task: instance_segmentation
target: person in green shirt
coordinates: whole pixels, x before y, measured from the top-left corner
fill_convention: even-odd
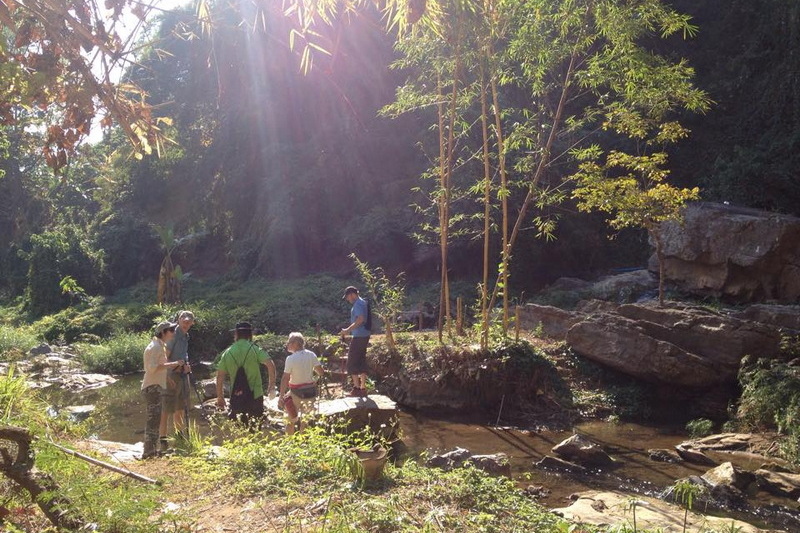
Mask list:
[[[226,403],[224,393],[224,383],[226,376],[230,376],[232,393],[237,397],[231,397],[229,419],[242,419],[246,422],[253,418],[259,419],[263,416],[264,406],[263,402],[264,390],[261,374],[260,365],[266,366],[268,373],[268,380],[267,389],[269,400],[276,396],[275,381],[276,372],[274,363],[262,349],[252,342],[253,329],[250,323],[244,322],[238,322],[234,330],[234,343],[222,353],[217,364],[216,388],[217,392],[217,408],[226,409]],[[239,394],[234,389],[233,385],[239,368],[243,368],[249,390]]]

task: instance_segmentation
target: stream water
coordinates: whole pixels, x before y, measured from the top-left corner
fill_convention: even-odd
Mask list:
[[[620,490],[630,493],[656,496],[678,479],[703,474],[709,467],[684,462],[675,464],[652,461],[646,450],[656,448],[672,448],[687,438],[683,428],[597,421],[579,423],[570,431],[530,430],[494,427],[484,421],[466,417],[435,418],[416,412],[401,411],[399,417],[402,438],[409,452],[445,452],[461,446],[476,454],[506,453],[511,459],[513,476],[520,486],[536,485],[544,487],[550,492],[539,501],[550,508],[568,506],[570,494],[586,490]],[[96,404],[95,418],[102,421],[95,436],[100,439],[129,443],[141,442],[144,425],[144,405],[139,391],[141,375],[125,376],[112,386],[76,395],[56,393],[50,395],[51,402],[60,406],[84,404]],[[576,432],[601,445],[611,455],[622,462],[621,466],[609,472],[600,472],[582,476],[564,475],[543,471],[532,464],[551,452],[550,448]],[[764,526],[779,527],[788,531],[800,531],[800,513],[790,500],[776,499],[762,492],[749,502],[757,509],[755,513],[727,513],[731,516]],[[737,460],[729,457],[719,457],[720,461]],[[758,465],[740,465],[755,469]],[[191,416],[198,419],[204,425],[201,417]]]

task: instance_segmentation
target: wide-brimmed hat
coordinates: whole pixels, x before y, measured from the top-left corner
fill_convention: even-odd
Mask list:
[[[235,328],[230,330],[230,331],[234,332],[235,331],[252,332],[255,330],[249,322],[239,322],[235,324]]]
[[[177,324],[167,321],[163,321],[156,326],[155,331],[156,335],[162,334],[164,331],[171,330],[175,331]]]
[[[353,286],[347,286],[342,297],[342,299],[346,299],[349,294],[359,294],[359,290],[355,287]]]

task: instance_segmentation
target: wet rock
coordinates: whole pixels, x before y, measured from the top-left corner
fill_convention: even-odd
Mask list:
[[[716,462],[701,451],[695,449],[685,443],[683,443],[675,446],[675,450],[682,459],[688,462],[696,464],[716,466],[718,462]]]
[[[672,463],[678,463],[684,460],[674,451],[666,449],[649,449],[647,451],[648,455],[651,460],[659,462]]]
[[[85,391],[98,389],[112,384],[117,381],[114,377],[102,374],[69,374],[64,376],[60,381],[55,383],[62,388],[74,393]]]
[[[538,468],[550,471],[562,472],[578,474],[585,474],[589,472],[585,467],[565,460],[548,455],[544,457],[539,461],[533,464]]]
[[[462,466],[472,455],[469,450],[461,448],[457,448],[443,454],[433,456],[426,461],[426,466],[440,468],[446,470]]]
[[[631,495],[620,492],[608,491],[588,491],[579,494],[572,504],[567,507],[553,510],[571,522],[590,524],[601,526],[619,524],[627,524],[631,523]],[[684,508],[680,506],[644,496],[636,496],[636,519],[639,530],[674,532],[682,531],[684,523]],[[742,533],[757,533],[769,531],[758,528],[748,523],[732,519],[702,515],[694,511],[688,513],[686,525],[688,531],[706,530],[735,531]]]
[[[744,509],[747,505],[745,496],[742,491],[731,485],[722,484],[716,485],[708,481],[703,476],[691,476],[680,480],[676,483],[689,483],[697,486],[701,489],[694,499],[694,507],[719,510],[734,509]],[[676,493],[673,486],[662,493],[661,497],[668,502],[683,504],[680,499],[680,495]]]
[[[764,454],[770,453],[775,447],[776,434],[770,433],[720,433],[701,438],[683,442],[681,446],[692,448],[701,451],[727,452],[740,451],[754,452]]]
[[[594,467],[605,467],[614,465],[615,461],[598,445],[583,436],[577,434],[570,437],[553,447],[551,451],[560,457],[583,466]]]
[[[61,409],[60,412],[65,415],[74,422],[81,422],[89,418],[89,417],[95,410],[95,405],[89,404],[88,405],[68,406]]]
[[[531,497],[535,499],[540,499],[548,497],[552,492],[544,486],[536,485],[530,485],[525,488],[525,493]]]
[[[734,466],[731,462],[726,462],[708,471],[700,477],[713,486],[727,485],[746,493],[754,492],[750,486],[755,484],[756,476],[752,473]]]
[[[663,246],[663,265],[665,281],[687,292],[724,298],[740,302],[762,302],[768,300],[776,300],[782,303],[792,303],[800,300],[800,218],[752,209],[736,208],[720,204],[696,203],[685,208],[683,223],[663,223],[659,230]],[[654,257],[649,268],[655,272],[659,267]]]
[[[570,328],[566,337],[567,343],[579,354],[587,358],[644,381],[705,390],[711,387],[736,383],[740,362],[745,355],[756,353],[765,358],[779,355],[780,333],[776,328],[744,321],[713,312],[702,308],[672,304],[662,308],[653,303],[621,305],[615,313],[599,313],[590,315]]]
[[[47,355],[53,351],[50,345],[46,343],[43,343],[39,345],[30,349],[29,354],[33,356],[40,355]]]
[[[520,307],[519,314],[520,324],[523,329],[531,330],[535,330],[540,327],[546,336],[557,339],[563,339],[571,326],[581,320],[581,315],[550,306],[533,304],[527,304]]]
[[[511,467],[508,456],[504,453],[498,453],[490,455],[475,455],[466,460],[465,464],[471,465],[493,476],[500,476],[511,477]]]
[[[794,499],[800,498],[800,474],[796,474],[780,472],[776,472],[760,469],[754,472],[759,488],[774,495],[786,497]]]

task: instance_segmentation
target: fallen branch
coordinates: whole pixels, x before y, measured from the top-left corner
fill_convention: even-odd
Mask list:
[[[94,465],[99,466],[130,478],[150,484],[161,485],[162,482],[134,472],[126,468],[119,467],[67,448],[50,441],[49,442],[50,444],[59,450],[65,453],[90,463]]]

